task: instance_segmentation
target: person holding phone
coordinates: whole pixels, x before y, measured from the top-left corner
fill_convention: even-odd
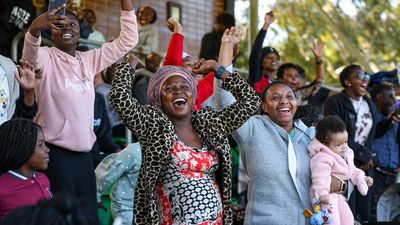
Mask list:
[[[48,12],[49,11],[55,9],[58,7],[62,6],[62,5],[66,4],[66,0],[49,0]],[[54,13],[56,14],[53,15],[65,15],[65,11],[66,9],[67,8],[63,7],[61,9]]]
[[[96,187],[94,170],[91,155],[88,153],[92,147],[96,137],[93,130],[94,87],[93,83],[94,75],[98,73],[118,60],[137,44],[138,40],[136,16],[130,0],[121,0],[121,31],[119,37],[112,42],[103,44],[101,48],[79,53],[76,49],[80,35],[78,18],[71,12],[67,10],[64,15],[54,15],[67,6],[63,4],[41,15],[34,20],[25,36],[25,42],[23,50],[23,58],[35,66],[42,77],[35,90],[35,96],[38,106],[38,112],[35,120],[43,129],[46,143],[50,150],[50,162],[46,173],[51,183],[52,191],[56,193],[64,191],[87,198],[88,202],[92,207],[92,212],[97,214],[96,201]],[[41,30],[51,29],[51,36],[55,47],[41,47]]]

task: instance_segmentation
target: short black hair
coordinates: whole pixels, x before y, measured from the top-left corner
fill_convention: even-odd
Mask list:
[[[22,166],[31,158],[35,151],[37,140],[37,136],[40,126],[30,120],[26,119],[13,119],[3,123],[0,127],[0,174],[8,171],[9,170],[14,170],[19,168]]]
[[[342,119],[337,116],[329,115],[330,116],[326,116],[321,120],[319,121],[316,127],[316,139],[322,143],[326,145],[328,145],[332,134],[341,133],[345,131],[346,131],[346,126]]]
[[[285,70],[289,68],[293,68],[296,69],[300,76],[304,79],[305,77],[305,71],[302,67],[297,64],[291,63],[285,63],[280,65],[277,71],[277,77],[278,79],[282,79],[284,74]]]
[[[216,18],[216,23],[222,24],[226,26],[228,28],[235,26],[235,19],[233,15],[227,12],[221,12]]]
[[[341,72],[339,75],[340,82],[342,86],[342,87],[346,88],[344,81],[349,79],[355,70],[362,70],[362,69],[359,65],[353,64],[346,66]]]

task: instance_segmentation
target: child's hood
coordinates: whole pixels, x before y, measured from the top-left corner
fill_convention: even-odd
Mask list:
[[[318,152],[322,151],[329,152],[330,150],[327,146],[323,145],[320,141],[318,141],[315,137],[308,147],[309,155],[311,157],[312,157],[318,153]]]

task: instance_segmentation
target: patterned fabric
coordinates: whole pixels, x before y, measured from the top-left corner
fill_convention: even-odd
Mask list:
[[[141,160],[141,151],[139,143],[132,143],[120,152],[111,154],[102,160],[95,170],[96,176],[97,202],[101,202],[101,196],[112,186],[112,190],[110,197],[112,201],[111,210],[114,218],[118,217],[122,218],[122,225],[131,225],[133,220],[133,207],[134,191],[136,187],[137,178],[140,170]]]
[[[355,138],[354,139],[357,143],[361,145],[365,145],[372,127],[373,121],[370,109],[367,102],[362,98],[358,101],[354,100],[350,98],[350,99],[357,114]]]
[[[221,197],[218,186],[215,180],[215,173],[218,168],[218,156],[215,150],[204,147],[201,149],[195,149],[185,145],[181,140],[175,140],[167,163],[163,168],[159,178],[159,183],[157,187],[157,193],[158,207],[160,214],[161,225],[181,224],[222,225],[222,206]]]
[[[155,196],[155,189],[157,181],[163,165],[167,162],[170,150],[173,148],[173,142],[175,135],[173,125],[169,118],[161,111],[153,106],[139,104],[131,95],[131,89],[134,71],[128,64],[121,64],[117,66],[116,75],[113,81],[110,93],[110,99],[113,106],[127,125],[138,138],[142,148],[142,165],[135,192],[134,206],[135,216],[135,225],[160,224]],[[231,160],[230,149],[227,136],[240,126],[252,115],[258,111],[260,103],[260,99],[246,81],[236,73],[224,80],[223,87],[232,92],[238,101],[220,111],[215,111],[211,108],[205,108],[197,111],[192,114],[192,123],[200,138],[217,152],[219,159],[219,167],[216,173],[216,181],[220,188],[223,207],[223,220],[224,224],[232,224],[232,213],[230,208],[231,188]]]
[[[193,99],[196,99],[197,93],[196,84],[194,79],[190,72],[184,68],[180,66],[161,66],[163,67],[159,68],[153,76],[151,76],[148,87],[147,92],[148,99],[152,105],[153,105],[157,108],[161,108],[161,100],[160,96],[161,92],[161,88],[167,79],[173,76],[179,76],[185,79],[188,83],[192,91],[193,95]]]
[[[4,70],[2,66],[0,64],[0,124],[1,124],[8,120],[8,115],[7,110],[10,103],[10,93],[8,85],[8,80]]]

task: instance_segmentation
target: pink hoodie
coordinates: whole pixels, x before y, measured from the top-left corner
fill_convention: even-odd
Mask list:
[[[366,184],[364,179],[365,173],[361,170],[355,167],[353,159],[354,159],[354,154],[352,149],[348,148],[346,152],[346,157],[344,158],[334,152],[326,146],[321,143],[316,139],[314,139],[309,146],[310,163],[312,183],[311,188],[311,196],[314,196],[314,191],[320,196],[329,194],[330,191],[331,175],[341,180],[351,180],[352,183],[358,187],[363,186],[362,184]]]
[[[76,56],[74,57],[54,47],[40,47],[41,37],[37,38],[33,37],[30,32],[26,32],[23,53],[23,57],[41,71],[42,78],[38,82],[35,95],[38,106],[38,111],[35,121],[42,126],[46,142],[74,151],[85,152],[90,151],[94,142],[96,137],[93,131],[94,109],[94,90],[93,81],[94,75],[98,73],[122,57],[137,44],[138,40],[137,24],[134,10],[130,11],[122,11],[120,19],[121,27],[121,31],[119,37],[110,43],[104,43],[101,48],[92,50],[85,52],[76,52]]]

